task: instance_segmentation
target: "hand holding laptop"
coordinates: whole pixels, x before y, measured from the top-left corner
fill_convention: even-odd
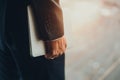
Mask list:
[[[61,37],[61,38],[51,41],[45,41],[45,45],[46,51],[45,57],[48,59],[53,59],[62,55],[62,53],[63,55],[65,51],[67,46],[66,43],[66,41],[64,37]]]
[[[45,55],[45,58],[49,59],[53,59],[60,56],[61,55],[65,52],[66,46],[66,41],[64,37],[59,38],[54,40],[47,41],[39,40],[41,39],[38,40],[36,35],[35,32],[36,34],[35,30],[35,26],[34,19],[31,8],[30,7],[29,5],[28,7],[28,13],[29,27],[29,32],[30,42],[30,46],[31,50],[30,48],[31,52],[30,50],[31,53],[30,53],[32,57],[36,57],[40,56]]]

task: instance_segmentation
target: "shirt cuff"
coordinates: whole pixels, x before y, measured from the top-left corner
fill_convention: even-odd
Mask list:
[[[65,36],[63,36],[56,39],[44,41],[47,42],[56,41],[61,39]]]

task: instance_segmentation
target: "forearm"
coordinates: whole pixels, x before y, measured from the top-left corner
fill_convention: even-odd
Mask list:
[[[59,4],[59,0],[56,0],[56,3],[52,2],[52,0],[46,0],[42,1],[38,0],[38,1],[38,3],[37,3],[33,1],[37,1],[37,0],[32,0],[31,5],[33,9],[33,11],[35,15],[36,19],[36,24],[37,24],[36,28],[38,36],[39,37],[45,41],[49,40],[53,40],[61,37],[64,35],[64,29],[63,20],[63,16],[61,8],[58,6],[60,6]]]

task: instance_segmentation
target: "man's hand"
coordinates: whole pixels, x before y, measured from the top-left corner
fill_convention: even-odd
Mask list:
[[[49,41],[45,41],[45,45],[46,53],[45,58],[49,59],[53,59],[58,57],[63,54],[64,54],[65,51],[67,46],[66,41],[64,37],[62,37],[60,38],[55,40]]]

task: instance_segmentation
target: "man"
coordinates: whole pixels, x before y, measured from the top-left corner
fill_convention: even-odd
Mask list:
[[[64,80],[65,76],[64,75],[64,54],[66,47],[66,42],[64,36],[63,28],[63,24],[62,13],[60,7],[56,6],[51,0],[37,0],[29,1],[29,2],[26,0],[0,0],[0,80]],[[38,35],[40,32],[41,36],[40,36],[44,41],[46,49],[46,54],[47,55],[34,58],[30,56],[29,43],[28,23],[27,6],[31,4],[31,5],[34,11],[35,10],[38,4],[37,4],[33,1],[39,1],[40,5],[41,3],[40,11],[37,11],[39,12],[34,14],[38,17],[36,22],[41,26],[36,27],[38,31]],[[56,0],[56,2],[59,6],[59,0]]]

